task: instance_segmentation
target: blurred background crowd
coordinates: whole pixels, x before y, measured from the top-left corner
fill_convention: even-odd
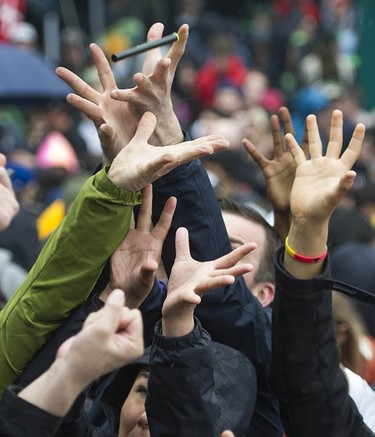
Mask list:
[[[181,24],[189,23],[190,31],[187,49],[178,67],[173,88],[174,107],[182,126],[193,138],[213,133],[225,135],[231,142],[231,150],[218,153],[204,161],[218,197],[229,197],[254,205],[272,224],[272,210],[266,195],[263,173],[242,148],[242,138],[247,137],[266,156],[273,157],[273,141],[268,118],[284,105],[291,111],[297,139],[302,140],[306,115],[316,113],[323,136],[327,136],[333,108],[342,109],[344,116],[344,148],[350,138],[356,123],[365,122],[367,131],[361,157],[356,165],[357,176],[354,188],[332,219],[330,237],[333,266],[338,277],[370,291],[375,291],[375,118],[375,59],[372,51],[375,38],[375,1],[369,0],[152,0],[0,0],[0,138],[0,152],[5,154],[22,210],[7,230],[0,235],[1,252],[20,266],[20,281],[34,262],[44,241],[61,221],[83,182],[101,160],[101,149],[94,124],[64,102],[68,89],[56,76],[45,71],[61,65],[71,69],[94,87],[100,86],[88,49],[89,42],[97,42],[108,56],[145,41],[147,29],[158,20],[165,24],[165,34],[176,31]],[[375,363],[375,348],[368,343],[375,334],[375,318],[367,307],[359,309],[357,324],[352,315],[337,315],[337,329],[353,360],[353,349],[357,357],[364,355]],[[133,74],[140,69],[143,59],[141,55],[112,65],[119,88],[133,87]],[[11,286],[0,279],[0,287],[5,301],[15,285]],[[363,376],[363,360],[359,359],[352,366]],[[354,261],[350,256],[355,241],[358,264],[352,269]],[[375,383],[375,374],[369,380]]]

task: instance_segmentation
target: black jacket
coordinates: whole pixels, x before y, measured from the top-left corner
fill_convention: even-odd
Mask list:
[[[366,426],[354,403],[348,394],[347,382],[340,368],[339,350],[335,340],[332,315],[331,289],[326,288],[334,283],[326,280],[329,269],[327,260],[323,274],[310,280],[301,280],[289,275],[283,267],[282,260],[284,248],[280,248],[276,255],[276,294],[273,307],[272,367],[274,388],[280,403],[280,410],[284,427],[288,437],[369,437],[374,435]]]

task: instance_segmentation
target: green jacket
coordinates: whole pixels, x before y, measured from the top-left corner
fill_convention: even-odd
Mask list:
[[[0,397],[7,386],[15,381],[29,362],[55,329],[60,326],[72,310],[85,301],[95,284],[106,261],[124,237],[129,228],[133,207],[141,202],[141,194],[128,192],[113,184],[106,175],[106,169],[103,169],[86,181],[65,219],[50,237],[24,282],[11,298],[0,314]]]

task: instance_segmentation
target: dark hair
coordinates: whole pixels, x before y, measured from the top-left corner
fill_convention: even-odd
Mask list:
[[[229,198],[225,198],[219,200],[220,207],[222,212],[226,212],[234,214],[244,218],[252,222],[260,225],[264,228],[266,235],[266,243],[263,249],[263,256],[260,262],[258,271],[257,271],[254,279],[256,283],[263,282],[268,282],[275,283],[274,264],[274,255],[276,250],[280,245],[281,243],[275,230],[256,209],[246,204],[238,202]]]

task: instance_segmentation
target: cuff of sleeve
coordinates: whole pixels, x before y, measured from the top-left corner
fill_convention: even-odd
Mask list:
[[[194,318],[195,326],[193,331],[185,336],[179,337],[167,337],[162,335],[162,324],[161,319],[155,326],[155,330],[154,345],[162,349],[173,351],[179,351],[199,346],[206,347],[211,340],[209,334],[203,328],[199,320],[195,316]]]
[[[43,410],[16,395],[22,389],[15,386],[9,386],[2,399],[2,411],[5,418],[5,422],[10,429],[18,430],[16,435],[34,435],[55,435],[58,428],[61,425],[63,418],[58,416],[53,415]],[[7,417],[11,418],[11,420],[7,421]],[[32,430],[30,434],[30,426]]]
[[[98,172],[93,176],[93,183],[94,187],[104,194],[121,201],[125,204],[133,206],[141,204],[142,200],[142,196],[140,191],[134,192],[129,192],[124,190],[120,187],[114,184],[107,176],[109,166],[106,166]]]
[[[295,299],[304,300],[307,298],[311,299],[311,294],[319,294],[316,292],[321,292],[325,287],[325,280],[329,275],[330,270],[329,255],[325,258],[322,274],[311,279],[298,279],[287,272],[283,265],[283,259],[285,247],[281,246],[277,251],[275,255],[275,260],[276,282],[284,292],[291,296]]]
[[[180,182],[184,179],[187,179],[200,168],[202,164],[200,160],[194,160],[194,161],[184,164],[176,168],[167,174],[154,182],[153,185],[155,188],[167,186],[176,182],[176,181]]]

